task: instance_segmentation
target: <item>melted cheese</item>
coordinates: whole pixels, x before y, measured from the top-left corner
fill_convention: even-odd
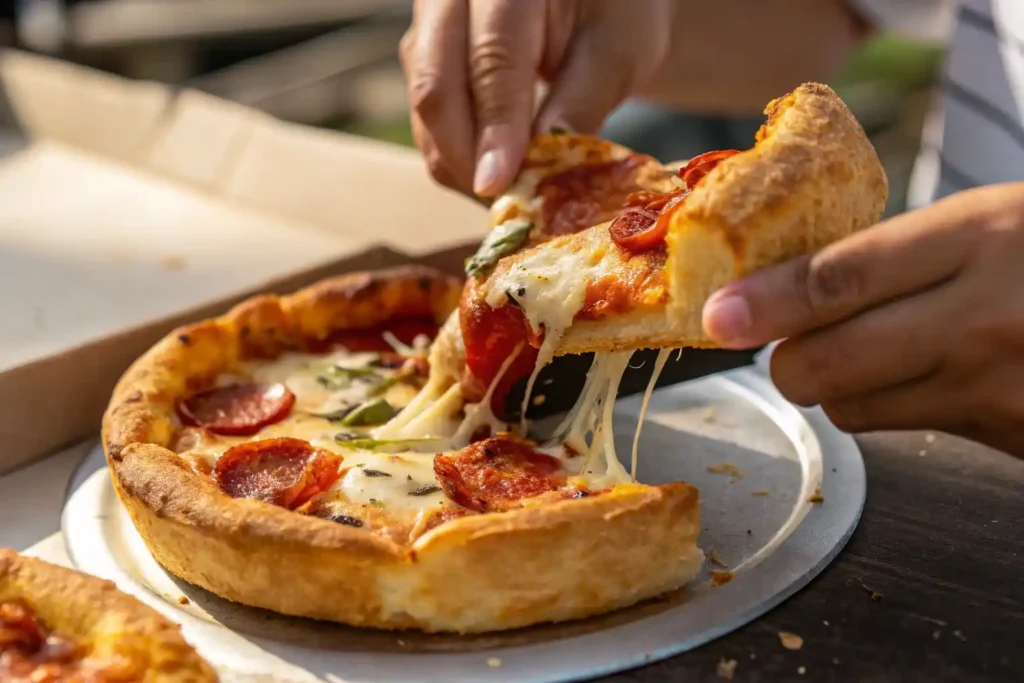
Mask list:
[[[656,358],[652,374],[644,393],[638,417],[637,425],[632,446],[630,476],[632,481],[636,481],[638,462],[638,446],[646,413],[652,393],[667,361],[673,349],[661,349]]]
[[[491,410],[491,404],[494,392],[507,371],[522,350],[521,343],[502,364],[480,402],[475,404],[464,405],[465,417],[452,438],[452,447],[461,448],[469,444],[474,433],[483,427],[488,427],[491,435],[510,429],[508,425],[497,418]]]
[[[317,448],[341,455],[344,474],[329,491],[352,506],[379,508],[394,519],[413,524],[421,511],[427,508],[453,504],[441,492],[432,466],[435,453],[449,449],[447,439],[381,445],[373,449],[350,447],[335,437],[340,433],[352,432],[374,438],[365,428],[350,428],[320,416],[366,401],[381,379],[386,380],[395,374],[395,370],[371,368],[375,353],[351,353],[342,350],[326,355],[286,354],[272,361],[253,362],[242,368],[242,375],[255,381],[284,383],[296,396],[295,407],[285,420],[262,428],[254,438],[217,435],[204,430],[192,429],[184,456],[212,468],[225,451],[236,445],[254,440],[288,437],[305,440]],[[430,394],[427,387],[417,395],[415,388],[401,383],[392,385],[383,396],[393,405],[401,406]],[[239,376],[220,377],[220,384],[237,383]],[[341,378],[336,383],[321,381],[318,377],[330,378],[333,374]],[[334,367],[358,371],[348,376]],[[372,369],[378,378],[363,376]],[[451,403],[461,406],[461,397]]]

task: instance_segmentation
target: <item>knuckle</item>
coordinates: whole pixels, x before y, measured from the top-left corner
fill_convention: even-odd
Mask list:
[[[866,431],[869,423],[860,403],[852,401],[838,401],[822,404],[822,409],[831,422],[841,431],[851,433]]]
[[[515,61],[509,44],[503,37],[497,34],[491,33],[483,36],[473,44],[470,54],[470,69],[472,78],[475,83],[490,84],[496,79],[513,70],[515,66]]]
[[[425,119],[431,118],[431,114],[436,113],[444,99],[444,81],[442,75],[438,72],[425,69],[414,69],[408,78],[408,91],[411,109]]]
[[[867,279],[862,267],[851,261],[833,256],[828,251],[817,254],[806,260],[806,265],[803,269],[803,286],[797,289],[802,290],[809,309],[816,314],[833,315],[860,300],[866,292]]]
[[[426,162],[427,168],[431,176],[437,181],[447,186],[450,179],[450,174],[445,164],[439,154],[435,153],[430,153],[426,155]]]
[[[403,35],[400,40],[398,54],[403,64],[406,68],[410,65],[412,52],[415,41],[415,29],[410,27]]]
[[[470,55],[470,77],[473,89],[476,96],[479,113],[483,118],[499,118],[505,115],[516,100],[522,99],[526,95],[520,91],[517,84],[509,83],[509,78],[516,70],[516,61],[506,41],[499,36],[491,35],[484,37],[472,47]]]

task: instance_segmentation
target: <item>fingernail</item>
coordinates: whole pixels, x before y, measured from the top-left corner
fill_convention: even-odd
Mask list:
[[[489,150],[482,155],[478,162],[474,177],[474,191],[477,195],[485,197],[490,196],[496,191],[496,186],[504,172],[504,155],[498,150]]]
[[[717,295],[711,297],[705,305],[703,312],[703,324],[705,331],[712,339],[720,344],[731,346],[741,345],[748,340],[752,326],[752,316],[750,307],[746,299],[741,296],[733,294]]]

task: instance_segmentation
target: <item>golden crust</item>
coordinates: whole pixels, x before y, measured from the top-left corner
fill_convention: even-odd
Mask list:
[[[174,401],[186,392],[204,385],[247,353],[267,354],[300,342],[311,330],[319,339],[340,328],[383,323],[400,310],[407,314],[430,310],[440,322],[456,306],[458,283],[421,267],[347,276],[285,298],[263,297],[244,303],[222,318],[202,322],[172,333],[132,366],[118,384],[103,423],[103,441],[115,488],[152,555],[176,576],[227,599],[283,613],[372,627],[467,632],[491,631],[599,614],[683,586],[698,570],[703,559],[695,544],[699,529],[698,495],[694,487],[681,483],[655,487],[625,484],[599,496],[452,520],[405,546],[359,529],[291,512],[259,501],[231,499],[169,449],[175,426]],[[358,282],[374,282],[376,305],[368,303]]]
[[[688,339],[709,342],[701,326],[701,313],[705,300],[719,288],[754,271],[812,252],[877,222],[882,216],[888,194],[887,177],[874,149],[852,112],[829,87],[819,84],[804,84],[787,96],[771,102],[766,109],[767,121],[758,133],[755,147],[724,161],[705,178],[672,219],[667,238],[671,325]]]
[[[108,658],[119,660],[119,665],[138,672],[139,683],[211,683],[217,680],[216,674],[182,637],[179,627],[135,599],[121,592],[113,583],[0,548],[0,603],[13,600],[24,600],[46,626],[56,633],[84,646],[89,656],[102,660]]]
[[[564,337],[557,354],[664,347],[714,347],[702,327],[702,308],[708,297],[720,288],[755,271],[816,251],[880,220],[888,195],[887,179],[876,152],[852,113],[831,89],[821,84],[806,84],[766,107],[767,121],[758,133],[755,147],[722,161],[672,214],[667,239],[667,308],[656,306],[597,321],[577,320]],[[622,257],[611,243],[606,224],[570,237],[582,241],[604,240],[609,270],[621,269]]]

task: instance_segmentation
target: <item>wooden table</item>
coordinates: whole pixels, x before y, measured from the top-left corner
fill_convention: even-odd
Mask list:
[[[865,458],[868,480],[867,502],[859,527],[840,557],[805,589],[770,613],[739,630],[697,650],[645,668],[602,679],[609,682],[717,681],[720,661],[735,660],[734,682],[784,681],[965,682],[1024,681],[1024,462],[942,434],[869,435],[858,439]],[[799,652],[781,647],[779,631],[798,633],[805,641]]]

